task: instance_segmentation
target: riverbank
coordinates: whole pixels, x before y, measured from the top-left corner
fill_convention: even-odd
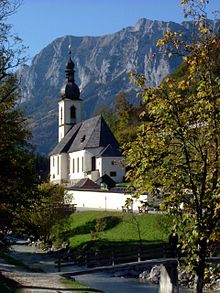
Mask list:
[[[11,247],[10,255],[21,261],[33,269],[43,270],[45,272],[36,274],[26,272],[21,274],[17,271],[16,273],[14,268],[10,268],[7,266],[0,267],[0,269],[9,272],[5,275],[12,277],[17,281],[22,282],[23,287],[32,287],[51,288],[53,290],[59,289],[59,292],[66,291],[61,278],[57,272],[57,268],[54,263],[56,259],[47,253],[33,246],[21,245],[15,245]],[[121,276],[115,276],[109,273],[94,273],[90,274],[86,274],[78,276],[73,276],[76,280],[85,286],[107,293],[141,293],[143,292],[154,293],[158,292],[158,285],[151,285],[153,284],[139,282],[138,278],[128,278]],[[81,271],[86,268],[73,265],[69,267],[62,267],[62,272],[68,272]],[[179,293],[188,293],[193,292],[190,290],[181,288]],[[30,292],[37,292],[32,288]],[[89,288],[89,292],[93,291]],[[79,291],[83,293],[87,291]]]
[[[66,279],[58,274],[54,263],[55,259],[51,258],[48,254],[35,247],[31,246],[21,245],[13,245],[9,253],[13,258],[17,260],[17,263],[22,262],[25,266],[20,266],[10,263],[9,257],[7,260],[3,259],[0,259],[0,272],[2,279],[2,283],[4,279],[8,285],[12,285],[11,287],[19,290],[19,292],[44,292],[53,293],[58,292],[63,293],[67,291],[79,291],[84,293],[93,292],[101,292],[97,290],[89,288],[85,285],[82,285],[77,282],[71,282],[71,289],[69,289],[70,284],[66,285]],[[34,273],[30,271],[35,270],[43,271],[40,273]],[[27,266],[31,270],[28,270],[23,267]]]
[[[95,273],[97,274],[87,275],[82,275],[74,277],[74,278],[82,284],[86,285],[93,288],[104,291],[106,293],[158,293],[159,286],[150,284],[144,283],[139,282],[138,279],[132,278],[125,278],[115,277],[110,274]],[[188,293],[193,292],[189,290],[181,288],[178,293]]]

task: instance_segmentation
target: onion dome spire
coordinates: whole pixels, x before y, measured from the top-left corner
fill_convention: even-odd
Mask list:
[[[71,53],[71,45],[69,45],[69,49],[68,54],[69,54],[69,58],[66,64],[66,70],[65,68],[66,76],[66,82],[61,89],[61,95],[62,99],[67,98],[73,100],[78,100],[80,97],[80,92],[78,87],[75,83],[75,75],[74,77],[75,71],[74,69],[75,65],[73,61],[72,62]]]
[[[66,77],[69,83],[70,82],[74,82],[75,80],[74,76],[75,72],[74,68],[75,66],[75,65],[71,58],[71,45],[69,45],[69,59],[67,63],[66,64],[66,68],[65,73],[66,71]]]

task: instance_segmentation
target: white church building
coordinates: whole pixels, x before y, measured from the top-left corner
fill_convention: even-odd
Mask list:
[[[61,98],[58,103],[59,114],[58,117],[58,142],[54,149],[50,152],[50,181],[55,184],[61,184],[65,185],[68,193],[71,197],[71,203],[82,209],[110,210],[127,211],[142,211],[143,204],[148,200],[147,195],[143,195],[138,199],[134,199],[130,207],[125,206],[126,199],[132,197],[132,195],[126,194],[124,189],[115,187],[116,183],[122,182],[125,174],[125,170],[122,164],[123,158],[117,141],[112,132],[101,115],[83,121],[82,116],[83,106],[83,102],[80,98],[80,91],[78,87],[75,83],[74,74],[74,64],[71,58],[71,50],[69,53],[69,59],[66,65],[66,81],[61,90]]]
[[[123,158],[118,143],[110,129],[101,115],[82,121],[83,102],[80,96],[80,91],[78,87],[75,83],[74,74],[74,64],[71,58],[71,50],[69,53],[69,59],[66,65],[66,81],[61,90],[61,98],[58,103],[59,114],[58,117],[58,143],[50,153],[50,181],[54,183],[63,184],[69,187],[76,185],[83,179],[89,179],[95,182],[99,185],[107,180],[113,184],[123,181],[125,170],[121,163]]]

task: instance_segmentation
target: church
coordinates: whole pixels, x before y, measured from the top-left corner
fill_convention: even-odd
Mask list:
[[[61,89],[61,97],[58,103],[58,143],[50,153],[50,182],[57,184],[63,184],[68,187],[78,186],[80,182],[90,182],[90,186],[96,187],[107,182],[112,186],[117,183],[123,181],[125,170],[121,163],[123,159],[118,143],[112,132],[101,115],[99,115],[83,121],[83,101],[80,97],[80,91],[75,82],[75,76],[74,63],[71,57],[71,50],[69,50],[69,59],[66,65],[66,81]]]

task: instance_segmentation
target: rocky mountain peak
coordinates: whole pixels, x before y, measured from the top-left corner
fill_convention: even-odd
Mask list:
[[[156,45],[157,40],[162,37],[166,31],[183,31],[187,34],[190,30],[190,25],[187,23],[180,24],[172,22],[159,21],[142,18],[133,26],[125,28],[115,33],[103,36],[93,37],[88,36],[82,37],[67,35],[56,39],[47,46],[33,58],[31,65],[22,67],[18,72],[20,79],[22,96],[20,101],[27,114],[31,116],[30,125],[32,129],[37,151],[47,154],[50,149],[57,143],[57,103],[60,97],[60,90],[65,80],[65,67],[68,57],[68,45],[72,44],[72,58],[75,65],[75,81],[81,91],[81,97],[84,101],[84,117],[88,118],[94,115],[94,113],[104,105],[113,106],[115,96],[122,91],[126,92],[130,98],[135,100],[135,93],[134,88],[129,81],[129,73],[134,70],[146,76],[148,85],[153,86],[157,86],[167,74],[175,70],[181,62],[181,58],[177,56],[171,59],[167,58]],[[216,31],[220,26],[219,21],[214,23]]]

